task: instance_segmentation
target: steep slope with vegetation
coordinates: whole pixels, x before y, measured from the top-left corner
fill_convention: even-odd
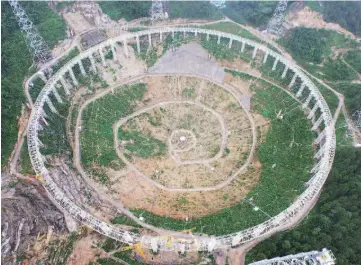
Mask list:
[[[2,34],[1,38],[2,44],[1,59],[2,67],[2,78],[1,82],[2,88],[1,92],[2,114],[2,124],[1,128],[2,134],[1,155],[3,167],[5,165],[10,154],[17,139],[17,120],[20,115],[21,106],[24,102],[22,86],[24,78],[29,72],[29,68],[32,64],[32,60],[25,43],[24,37],[21,32],[17,23],[16,19],[8,2],[1,2],[2,12],[2,21],[1,28]],[[38,28],[40,33],[51,48],[55,46],[58,41],[65,38],[65,32],[66,26],[65,21],[53,12],[48,6],[46,2],[20,2],[30,18]]]
[[[169,11],[169,18],[207,19],[218,19],[222,18],[222,13],[213,5],[208,1],[169,1],[165,3],[166,7]],[[122,18],[128,21],[136,19],[150,16],[151,6],[151,1],[98,1],[99,4],[103,12],[109,16],[112,20],[117,21]]]
[[[258,27],[267,24],[269,20],[272,16],[274,12],[276,6],[278,2],[267,2],[269,1],[261,2],[239,1],[230,1],[226,3],[226,7],[222,10],[224,14],[231,19],[239,23],[243,24],[247,24]]]
[[[361,258],[361,244],[358,243],[361,236],[361,196],[361,150],[355,149],[351,147],[339,147],[337,150],[334,165],[317,205],[299,227],[291,231],[279,234],[261,243],[250,251],[247,258],[248,262],[295,253],[321,249],[325,247],[332,250],[337,259],[337,264],[348,265],[353,265],[358,263]]]

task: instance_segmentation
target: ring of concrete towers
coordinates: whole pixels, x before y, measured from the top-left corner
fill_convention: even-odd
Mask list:
[[[121,36],[109,39],[81,53],[66,64],[47,81],[34,104],[28,128],[28,146],[32,164],[35,170],[44,180],[44,185],[49,194],[75,219],[89,226],[96,231],[106,236],[128,244],[141,243],[143,248],[151,249],[155,252],[162,250],[170,250],[182,252],[191,251],[211,251],[215,249],[228,248],[246,243],[257,238],[264,237],[273,233],[279,229],[293,218],[297,218],[302,216],[306,207],[314,202],[325,182],[332,165],[336,144],[332,116],[327,104],[316,87],[304,73],[295,65],[283,56],[256,42],[231,34],[212,30],[195,28],[160,28],[125,34]],[[229,49],[234,41],[240,42],[242,46],[241,52],[243,52],[246,44],[253,47],[253,58],[261,51],[264,55],[263,64],[270,56],[275,58],[272,70],[276,69],[277,64],[282,63],[286,67],[281,77],[285,77],[288,71],[292,71],[294,74],[289,87],[293,86],[297,78],[303,83],[294,97],[300,98],[302,92],[308,91],[308,97],[303,103],[303,107],[309,110],[307,118],[313,120],[312,130],[319,132],[314,142],[318,149],[315,155],[315,165],[310,172],[312,176],[308,182],[308,187],[298,198],[295,202],[282,212],[260,224],[242,231],[218,237],[198,235],[191,236],[177,233],[173,236],[174,240],[172,245],[167,244],[167,238],[163,236],[141,236],[135,233],[129,232],[96,218],[71,201],[58,187],[44,164],[45,159],[40,152],[41,143],[38,138],[38,131],[42,128],[38,121],[43,120],[46,125],[45,115],[43,109],[44,104],[48,105],[51,111],[57,112],[49,97],[52,92],[57,101],[61,102],[62,100],[57,91],[57,83],[60,82],[63,86],[66,94],[70,95],[71,85],[65,81],[64,76],[68,71],[75,85],[77,81],[72,69],[74,65],[78,64],[83,75],[87,74],[82,64],[81,59],[89,58],[91,62],[91,71],[97,71],[93,54],[99,52],[103,65],[106,65],[103,49],[110,46],[115,56],[114,48],[119,42],[123,44],[124,51],[127,56],[127,42],[136,39],[138,53],[140,49],[139,37],[148,35],[149,46],[152,42],[152,34],[158,34],[162,41],[162,33],[171,33],[174,37],[174,33],[193,34],[205,34],[208,40],[210,35],[218,37],[218,45],[221,38],[229,39]],[[318,109],[323,113],[318,119],[312,119]],[[309,105],[312,99],[316,102],[310,110]],[[38,72],[37,76],[45,78],[43,72]],[[323,122],[323,131],[318,129]]]

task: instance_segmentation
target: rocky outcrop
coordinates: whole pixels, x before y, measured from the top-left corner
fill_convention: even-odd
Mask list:
[[[6,174],[2,174],[1,223],[2,236],[1,238],[2,264],[16,264],[16,260],[25,255],[32,247],[39,236],[45,236],[51,234],[58,234],[67,233],[66,223],[63,215],[59,209],[50,201],[44,188],[39,184],[33,181],[16,179]]]

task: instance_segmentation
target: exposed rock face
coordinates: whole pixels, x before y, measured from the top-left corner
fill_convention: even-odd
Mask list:
[[[2,238],[1,237],[2,244],[1,248],[2,252],[2,264],[14,264],[15,256],[20,256],[28,250],[32,246],[39,235],[46,235],[51,231],[56,234],[59,234],[67,232],[66,224],[63,215],[53,203],[49,199],[45,190],[41,185],[23,180],[19,180],[5,174],[2,174],[1,222]]]

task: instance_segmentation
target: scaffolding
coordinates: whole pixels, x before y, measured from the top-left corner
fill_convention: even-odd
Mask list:
[[[167,10],[165,1],[159,0],[152,0],[151,13],[151,19],[152,23],[153,23],[160,20],[163,21],[168,18],[168,10]]]
[[[31,20],[30,20],[25,11],[18,2],[17,0],[8,0],[9,3],[18,22],[20,28],[23,33],[25,33],[26,43],[29,50],[33,57],[34,61],[44,63],[50,60],[52,56],[48,46],[44,40]]]
[[[266,31],[269,33],[277,35],[280,35],[282,32],[281,27],[282,29],[282,24],[283,24],[286,11],[288,2],[286,1],[288,0],[283,0],[279,1],[274,12],[273,16],[270,20]]]
[[[135,244],[141,242],[143,248],[151,249],[155,252],[164,250],[169,251],[210,251],[238,246],[252,241],[257,238],[263,238],[272,234],[295,219],[305,214],[317,199],[331,169],[335,153],[336,144],[335,131],[335,122],[327,104],[321,94],[305,73],[290,60],[265,46],[254,41],[231,34],[208,29],[180,27],[164,27],[129,33],[109,39],[83,52],[68,62],[48,80],[38,97],[31,114],[28,130],[28,144],[31,161],[34,169],[44,180],[44,185],[50,196],[76,219],[102,234],[127,244]],[[72,67],[77,64],[81,65],[83,59],[89,58],[92,63],[93,53],[99,53],[102,58],[102,62],[106,66],[103,51],[121,42],[125,48],[127,43],[136,40],[143,36],[148,36],[150,41],[152,35],[179,33],[210,35],[225,38],[241,44],[253,47],[255,56],[258,51],[264,52],[264,63],[272,56],[276,64],[281,63],[294,73],[294,80],[298,79],[302,84],[298,91],[307,88],[308,96],[303,105],[307,108],[312,99],[317,104],[312,109],[319,109],[322,114],[318,119],[312,119],[315,114],[315,110],[307,116],[313,122],[313,130],[318,129],[318,135],[315,141],[315,145],[319,151],[315,163],[315,167],[310,171],[312,181],[305,191],[285,210],[262,223],[247,229],[226,235],[220,236],[194,235],[191,241],[183,241],[189,239],[189,235],[178,234],[174,236],[170,245],[168,239],[161,236],[148,235],[144,236],[124,230],[109,223],[98,219],[70,200],[61,190],[54,181],[45,163],[45,158],[41,153],[41,143],[39,139],[39,132],[43,126],[42,122],[45,118],[44,105],[47,104],[52,111],[56,112],[51,103],[51,95],[55,95],[54,89],[58,82],[64,82],[64,75],[69,72],[75,84],[77,79],[73,75]],[[69,93],[66,85],[64,87],[65,92]],[[94,64],[92,69],[97,70]],[[322,123],[322,128],[317,127]]]
[[[326,249],[321,250],[323,251],[314,251],[302,253],[294,254],[282,257],[278,257],[268,260],[268,259],[256,262],[249,264],[250,265],[301,265],[305,264],[314,265],[335,265],[335,259],[333,254],[330,250]]]

